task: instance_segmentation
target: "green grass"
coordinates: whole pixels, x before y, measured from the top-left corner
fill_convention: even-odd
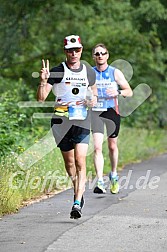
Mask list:
[[[166,131],[160,130],[153,130],[139,129],[137,130],[133,128],[122,128],[120,134],[118,145],[119,145],[119,168],[121,169],[127,164],[135,162],[139,162],[167,151],[167,138]]]
[[[133,128],[121,127],[118,140],[119,156],[118,171],[122,170],[125,165],[132,163],[140,162],[141,161],[150,158],[159,154],[164,153],[167,151],[167,135],[165,130],[158,129],[156,130],[137,129]],[[108,174],[111,169],[110,161],[109,159],[108,152],[107,139],[103,144],[104,166],[104,174]],[[93,156],[90,154],[87,159],[87,171],[90,171],[95,175],[94,167],[92,161]]]
[[[0,215],[2,215],[18,211],[19,208],[23,206],[23,202],[27,201],[27,200],[39,198],[41,195],[48,194],[56,190],[56,192],[66,189],[67,187],[71,187],[71,182],[66,173],[63,160],[60,152],[58,148],[56,148],[46,155],[38,162],[29,168],[25,167],[23,168],[18,165],[17,160],[17,155],[14,153],[2,160],[0,171]],[[119,148],[119,159],[118,170],[120,171],[127,164],[143,160],[167,151],[166,141],[167,142],[166,130],[155,130],[149,131],[145,129],[138,129],[121,127],[118,144]],[[95,175],[95,172],[93,164],[93,150],[92,137],[91,139],[87,159],[87,174]],[[107,141],[104,141],[103,147],[103,151],[105,163],[104,172],[106,175],[110,170],[110,163],[108,155]]]

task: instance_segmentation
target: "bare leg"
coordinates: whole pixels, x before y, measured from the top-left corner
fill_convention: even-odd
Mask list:
[[[118,158],[118,150],[117,141],[118,137],[114,138],[108,138],[108,144],[109,154],[111,166],[112,168],[111,167],[112,172],[117,172]]]
[[[64,161],[66,170],[68,174],[72,181],[74,188],[74,194],[78,193],[77,192],[78,187],[77,176],[75,164],[75,162],[74,149],[66,152],[64,152],[62,150],[62,154]]]
[[[94,164],[96,172],[98,179],[102,179],[103,177],[104,157],[103,159],[102,147],[104,135],[101,133],[93,133],[94,150]]]
[[[86,156],[88,148],[88,144],[80,143],[78,144],[76,144],[74,152],[75,158],[75,162],[77,177],[78,178],[77,183],[78,181],[77,191],[75,195],[75,199],[79,201],[81,201],[82,196],[85,190],[86,176]]]

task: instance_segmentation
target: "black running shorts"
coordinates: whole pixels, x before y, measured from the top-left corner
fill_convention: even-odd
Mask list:
[[[116,111],[112,108],[108,108],[107,111],[102,111],[104,112],[98,111],[91,111],[91,127],[92,133],[100,133],[104,134],[104,125],[106,125],[107,135],[108,137],[113,138],[117,137],[119,133],[120,125],[120,115],[116,113]]]
[[[61,151],[67,151],[71,150],[75,148],[75,144],[80,143],[82,143],[89,144],[90,134],[90,113],[88,113],[87,119],[83,120],[72,120],[70,121],[67,117],[63,116],[56,116],[55,114],[51,120],[51,124],[53,135],[55,139],[57,146],[58,147],[59,147]]]

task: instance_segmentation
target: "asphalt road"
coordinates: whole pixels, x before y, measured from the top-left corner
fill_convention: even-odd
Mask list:
[[[130,252],[134,251],[139,252],[167,252],[167,154],[165,154],[138,164],[129,165],[119,174],[119,178],[121,188],[120,193],[116,195],[112,195],[108,189],[106,195],[99,195],[93,194],[92,183],[87,184],[85,195],[86,203],[83,209],[83,215],[81,219],[75,220],[70,219],[69,215],[72,205],[73,193],[71,189],[58,194],[53,197],[31,205],[22,209],[16,214],[3,217],[0,221],[0,252],[61,252],[65,251],[80,252],[84,251],[89,252]]]

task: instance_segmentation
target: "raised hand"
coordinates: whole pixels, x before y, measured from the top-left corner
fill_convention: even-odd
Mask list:
[[[42,61],[42,67],[40,77],[41,77],[41,81],[45,82],[46,84],[50,74],[49,71],[49,60],[46,60],[46,65],[45,62],[45,61],[43,58]]]

